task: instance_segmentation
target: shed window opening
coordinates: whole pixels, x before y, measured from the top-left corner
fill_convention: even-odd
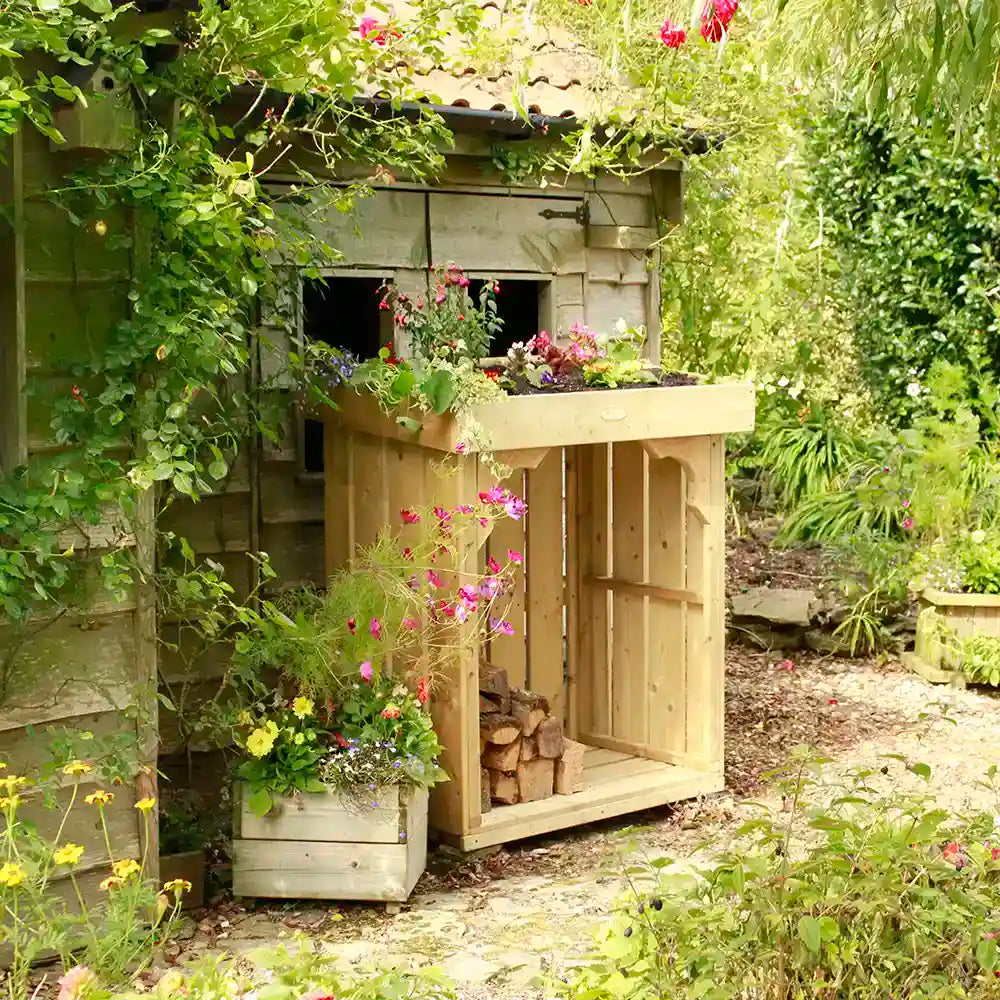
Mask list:
[[[490,340],[489,357],[503,357],[514,343],[527,341],[539,333],[541,310],[540,304],[541,294],[547,283],[536,280],[499,280],[500,292],[496,295],[497,313],[503,324]],[[470,298],[478,305],[487,279],[472,279],[469,288]]]
[[[302,316],[304,337],[314,342],[326,344],[336,349],[349,352],[360,360],[374,359],[381,347],[392,338],[391,311],[379,307],[385,292],[383,276],[338,276],[302,280]],[[303,472],[314,473],[324,471],[322,421],[307,418],[303,421],[301,459]]]

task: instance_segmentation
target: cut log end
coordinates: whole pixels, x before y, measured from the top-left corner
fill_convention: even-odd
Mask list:
[[[480,729],[481,737],[485,739],[487,743],[498,745],[506,745],[512,743],[521,733],[521,725],[518,719],[512,716],[507,716],[498,713],[480,716]]]
[[[538,758],[530,761],[523,761],[518,765],[516,778],[521,802],[537,801],[552,796],[554,787],[554,760]]]

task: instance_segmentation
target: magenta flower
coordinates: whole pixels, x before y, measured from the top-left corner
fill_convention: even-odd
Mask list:
[[[904,499],[902,502],[902,507],[906,509],[910,507],[911,503],[909,499]]]
[[[482,502],[489,503],[501,503],[505,501],[507,497],[507,491],[498,485],[495,485],[488,490],[479,493],[479,498]]]
[[[902,527],[906,530],[911,530],[914,526],[914,521],[911,517],[906,517],[902,522]]]
[[[662,27],[660,33],[661,40],[666,47],[676,49],[680,47],[686,40],[686,32],[682,27],[673,25],[671,21],[667,18]]]
[[[439,575],[434,570],[428,569],[426,572],[426,578],[429,584],[433,587],[439,589],[443,588],[444,584]]]
[[[363,681],[370,683],[373,679],[374,673],[374,669],[371,661],[364,661],[360,668],[360,675]]]
[[[479,584],[477,590],[479,595],[487,599],[492,599],[496,594],[500,588],[500,581],[495,577],[485,577]]]
[[[347,626],[350,634],[353,636],[356,634],[356,620],[353,616],[348,618],[347,622]]]
[[[517,564],[523,563],[523,556],[521,553],[511,549],[508,549],[507,554],[507,559],[511,562]]]
[[[409,617],[402,619],[402,625],[406,628],[410,630],[417,630],[419,627],[419,623],[416,619]]]
[[[510,496],[504,504],[504,508],[508,515],[515,520],[520,520],[526,512],[527,506],[522,499],[515,496]]]
[[[464,604],[458,604],[450,611],[450,615],[453,615],[457,621],[464,622],[467,620],[468,614],[467,610]]]
[[[378,23],[375,18],[368,16],[361,19],[358,25],[358,32],[362,39],[368,38],[368,35],[378,31]]]
[[[446,294],[444,285],[438,283],[436,287],[435,303],[439,305],[445,302]]]
[[[420,515],[412,510],[406,509],[400,509],[400,515],[404,524],[412,524],[420,521]]]
[[[459,505],[456,509],[456,513],[461,513],[466,515],[470,515],[474,513],[474,510],[471,506],[462,504],[464,505]]]
[[[458,442],[455,447],[455,452],[458,454],[463,454],[466,449],[466,445],[462,442]]]
[[[474,588],[469,585],[464,585],[459,588],[459,595],[467,602],[475,602],[477,598],[477,594]]]
[[[494,574],[500,572],[501,567],[497,560],[491,555],[487,559],[487,566],[490,572]]]
[[[369,627],[370,634],[377,640],[382,639],[382,627],[381,623],[377,617],[372,617]]]
[[[490,625],[491,631],[500,635],[509,636],[514,636],[516,633],[512,624],[508,621],[495,618],[490,618]]]

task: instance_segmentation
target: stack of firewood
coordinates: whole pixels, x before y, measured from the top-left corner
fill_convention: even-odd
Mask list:
[[[480,670],[480,696],[479,700],[482,792],[482,810],[487,811],[495,804],[511,804],[540,800],[556,794],[571,794],[582,790],[584,745],[565,738],[561,720],[550,714],[547,698],[510,687],[506,670],[484,665]]]

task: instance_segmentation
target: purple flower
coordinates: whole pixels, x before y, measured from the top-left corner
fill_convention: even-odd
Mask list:
[[[370,683],[372,681],[374,674],[374,670],[371,661],[364,661],[360,668],[360,674],[363,680]]]
[[[504,504],[504,508],[508,515],[515,520],[520,520],[526,512],[527,507],[523,500],[515,496],[511,496]]]
[[[508,621],[490,617],[490,625],[491,631],[501,635],[510,636],[514,636],[516,633],[512,624]]]

